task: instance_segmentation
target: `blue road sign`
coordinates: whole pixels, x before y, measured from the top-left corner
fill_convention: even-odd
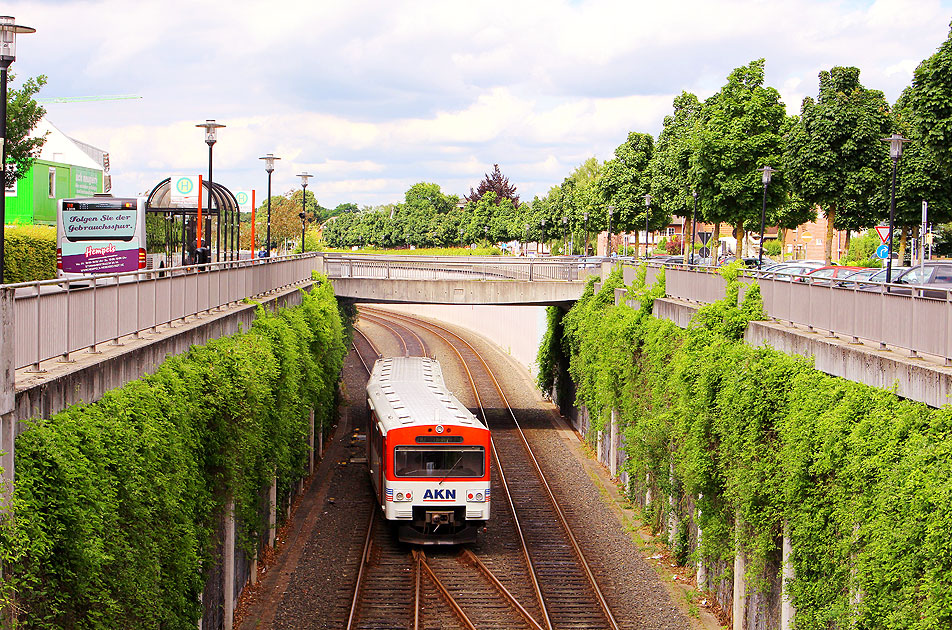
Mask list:
[[[886,244],[882,244],[877,248],[876,253],[877,257],[884,260],[889,257],[889,246]]]

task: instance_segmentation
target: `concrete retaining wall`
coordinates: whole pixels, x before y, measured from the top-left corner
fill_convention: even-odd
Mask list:
[[[473,331],[483,336],[512,356],[515,360],[525,367],[533,377],[538,373],[536,361],[539,346],[547,328],[546,307],[536,306],[440,305],[436,304],[388,304],[386,308],[399,312],[409,313],[448,322]]]

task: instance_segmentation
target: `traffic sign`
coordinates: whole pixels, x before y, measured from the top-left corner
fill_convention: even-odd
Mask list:
[[[886,244],[882,244],[877,248],[876,253],[877,257],[884,260],[889,258],[889,246]]]
[[[711,254],[711,249],[707,247],[703,247],[698,250],[699,257],[700,256],[703,258],[708,258]]]
[[[804,241],[809,241],[812,237],[811,233],[805,232],[801,234],[801,239]]]
[[[700,231],[697,235],[702,244],[706,245],[714,233],[710,232]]]
[[[890,239],[890,226],[876,226],[875,229],[884,244],[888,243]]]

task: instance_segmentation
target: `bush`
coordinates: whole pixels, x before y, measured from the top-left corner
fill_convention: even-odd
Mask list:
[[[3,593],[7,604],[15,597],[21,628],[195,628],[201,611],[198,599],[215,546],[215,522],[229,496],[233,497],[238,524],[238,544],[251,555],[266,525],[258,511],[259,492],[277,475],[280,497],[287,497],[292,483],[306,472],[310,409],[314,407],[318,428],[331,420],[337,381],[346,347],[333,289],[325,282],[302,296],[303,305],[272,314],[261,308],[249,332],[215,340],[165,362],[154,374],[107,393],[98,403],[74,406],[46,420],[38,419],[16,441],[17,467],[13,503],[16,518],[2,520],[0,548],[4,565]]]
[[[775,257],[780,255],[782,248],[782,243],[777,239],[764,239],[764,245],[763,245],[765,254],[772,257]]]
[[[56,228],[48,226],[34,226],[9,226],[5,231],[5,261],[3,282],[7,283],[28,282],[56,278]]]

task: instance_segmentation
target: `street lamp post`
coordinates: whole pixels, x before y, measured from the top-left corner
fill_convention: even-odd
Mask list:
[[[297,176],[301,178],[302,192],[302,210],[298,217],[302,219],[302,233],[301,254],[305,252],[306,217],[306,189],[308,185],[308,179],[314,176],[305,171]]]
[[[545,234],[545,224],[546,222],[544,218],[541,221],[541,238],[540,247],[542,251],[539,252],[540,256],[544,252]]]
[[[767,188],[771,180],[771,176],[777,170],[765,165],[765,166],[757,170],[762,173],[763,193],[763,198],[760,228],[759,253],[758,260],[758,269],[763,267],[763,259],[765,223],[766,200]]]
[[[588,256],[588,242],[589,238],[588,225],[589,213],[585,212],[583,216],[584,218],[585,240],[585,247],[583,255]]]
[[[270,257],[271,249],[271,188],[272,174],[274,170],[274,161],[281,159],[270,153],[265,156],[258,159],[264,160],[266,165],[266,171],[268,175],[267,198],[267,225],[266,236],[267,240],[266,245],[266,257]]]
[[[898,134],[894,133],[891,137],[882,139],[884,141],[890,143],[890,156],[893,160],[889,222],[888,256],[887,260],[886,281],[887,285],[891,283],[891,276],[893,237],[895,206],[895,197],[896,181],[898,161],[901,156],[903,149],[903,143],[911,141]]]
[[[692,216],[692,237],[690,245],[690,264],[694,265],[694,248],[696,232],[696,213],[698,193],[694,190],[692,190],[693,203]]]
[[[562,216],[563,232],[563,255],[567,254],[568,245],[567,232],[567,226],[568,220],[566,216]]]
[[[12,16],[0,16],[0,85],[0,103],[0,148],[0,166],[2,170],[4,191],[0,195],[0,284],[4,284],[4,277],[5,205],[7,176],[5,140],[7,131],[7,76],[9,67],[15,59],[16,34],[21,33],[35,33],[35,28],[15,24]]]
[[[525,246],[524,244],[525,255],[528,255],[528,234],[530,226],[527,222],[524,226],[524,234],[525,232],[524,240]]]
[[[649,217],[651,198],[651,194],[646,194],[644,198],[646,206],[646,222],[645,245],[645,258],[647,259],[649,256],[649,246],[648,242],[649,238],[648,234],[649,226]]]
[[[219,124],[213,119],[209,119],[204,123],[195,125],[205,129],[205,140],[209,150],[208,175],[207,215],[206,224],[210,230],[211,213],[213,190],[213,179],[212,175],[213,155],[213,146],[217,140],[217,129],[225,127],[225,125]],[[221,230],[222,218],[221,214],[222,208],[218,207],[219,215],[216,221],[216,262],[220,262],[221,258]],[[203,243],[196,243],[196,247],[201,247]],[[228,237],[226,233],[226,245]]]
[[[611,255],[611,242],[612,238],[611,223],[614,207],[613,205],[608,205],[608,221],[607,240],[606,255],[610,257]]]

